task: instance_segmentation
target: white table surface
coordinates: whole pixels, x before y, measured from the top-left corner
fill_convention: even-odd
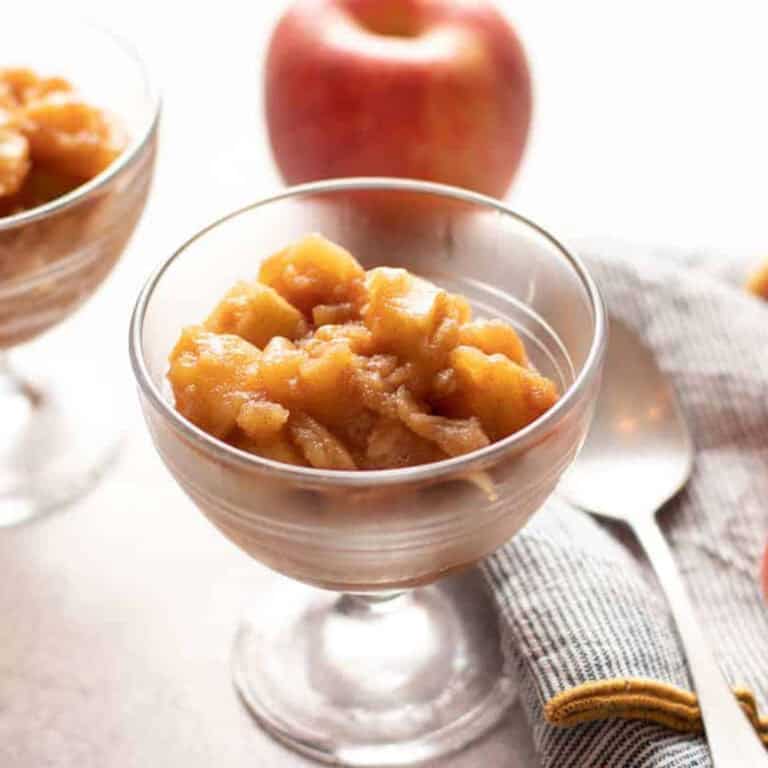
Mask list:
[[[241,605],[249,591],[268,589],[272,576],[224,540],[192,509],[155,457],[136,404],[124,346],[130,305],[148,271],[186,236],[215,216],[276,189],[280,184],[268,153],[261,107],[261,62],[271,26],[284,3],[258,0],[179,4],[154,0],[68,0],[67,7],[109,24],[144,46],[166,95],[157,180],[148,211],[121,265],[94,300],[74,319],[45,337],[28,354],[50,351],[103,359],[114,378],[114,413],[129,426],[120,459],[95,491],[64,514],[0,534],[0,767],[122,768],[260,766],[266,768],[310,765],[271,741],[253,725],[233,694],[228,675],[229,646]],[[509,198],[513,206],[568,238],[598,234],[670,245],[768,252],[768,228],[765,224],[768,126],[765,74],[768,70],[763,1],[716,4],[651,0],[642,4],[517,0],[512,10],[534,67],[537,101],[533,136],[522,172]],[[519,710],[469,753],[439,764],[448,768],[535,766],[527,727]]]

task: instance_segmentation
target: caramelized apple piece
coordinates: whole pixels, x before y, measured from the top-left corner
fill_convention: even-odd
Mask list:
[[[125,147],[126,141],[125,137],[115,124],[108,119],[103,112],[89,105],[73,93],[55,91],[45,96],[28,102],[20,111],[22,124],[30,146],[32,161],[54,171],[87,180],[97,175],[113,162]]]
[[[258,372],[259,385],[266,395],[267,399],[284,405],[288,407],[298,399],[298,380],[300,367],[305,355],[290,341],[282,337],[275,337],[265,347],[261,356]]]
[[[205,322],[205,327],[212,332],[236,334],[258,347],[263,347],[276,335],[292,340],[298,339],[307,332],[308,326],[302,314],[271,288],[257,282],[247,283],[241,280],[225,296]]]
[[[433,378],[430,388],[430,400],[438,402],[447,398],[454,394],[457,388],[457,383],[456,372],[451,368],[447,368],[437,372]]]
[[[382,351],[390,352],[411,363],[410,376],[410,388],[419,396],[425,395],[435,373],[446,365],[449,353],[458,343],[460,326],[471,318],[471,309],[463,297],[446,293],[427,281],[412,275],[403,269],[379,268],[368,271],[367,278],[368,302],[363,310],[363,319],[372,333],[375,345]]]
[[[14,105],[19,106],[54,92],[67,92],[72,90],[72,85],[63,77],[41,77],[35,72],[27,68],[0,68],[0,81],[7,95],[13,98]]]
[[[255,440],[264,438],[270,439],[280,432],[287,421],[290,412],[280,405],[269,401],[257,399],[250,399],[243,403],[239,410],[236,420],[237,424],[247,436]]]
[[[0,109],[4,113],[3,117],[7,120],[7,114],[13,112],[18,108],[19,104],[14,92],[10,85],[2,79],[2,72],[0,69]],[[1,123],[5,120],[0,120]]]
[[[345,302],[340,304],[318,304],[312,308],[312,319],[315,326],[318,327],[326,325],[340,325],[349,322],[359,320],[359,312],[356,306],[350,302]]]
[[[456,456],[477,450],[490,444],[490,440],[484,432],[478,419],[474,417],[466,419],[455,419],[429,414],[418,413],[410,415],[405,423],[416,434],[434,443],[449,456]]]
[[[0,215],[8,215],[39,206],[68,193],[82,184],[81,180],[48,171],[38,167],[32,166],[26,175],[21,186],[15,194],[4,198],[0,197]]]
[[[365,466],[369,469],[384,469],[404,467],[433,462],[446,458],[446,454],[441,451],[436,444],[427,440],[411,431],[400,421],[395,419],[381,418],[369,433],[365,458]]]
[[[370,434],[380,419],[377,414],[361,406],[359,402],[355,402],[353,408],[349,413],[350,417],[340,421],[332,427],[334,434],[342,443],[352,456],[357,466],[362,468],[367,466],[366,461],[366,455]]]
[[[490,443],[477,418],[455,419],[426,413],[416,402],[405,387],[400,387],[397,393],[398,416],[407,427],[419,436],[436,444],[446,455],[455,456],[470,452],[486,446]]]
[[[19,191],[30,169],[29,144],[25,136],[16,130],[0,125],[0,198],[13,196]]]
[[[451,364],[456,373],[457,391],[445,401],[445,407],[451,416],[477,417],[486,433],[494,440],[501,439],[526,426],[552,407],[559,397],[553,382],[530,369],[520,366],[501,354],[488,355],[473,347],[459,346],[451,353]]]
[[[62,77],[42,77],[28,68],[0,68],[0,218],[42,205],[69,192],[95,176],[110,164],[127,144],[126,138],[118,126],[101,111],[88,105],[73,92],[70,83]]]
[[[257,376],[260,354],[257,348],[237,336],[211,333],[198,326],[185,328],[171,355],[168,377],[172,387],[177,409],[193,423],[210,434],[220,438],[226,437],[235,428],[242,405],[258,396]]]
[[[47,77],[39,78],[36,84],[24,90],[22,102],[27,103],[40,99],[54,93],[64,93],[73,91],[71,83],[65,78],[57,76]]]
[[[299,345],[311,354],[313,349],[319,344],[323,344],[329,341],[344,340],[352,351],[361,355],[369,355],[373,353],[374,344],[372,335],[366,326],[358,322],[352,322],[341,325],[324,325],[316,329],[310,338],[300,340]]]
[[[475,347],[488,355],[498,353],[503,354],[512,361],[522,366],[528,366],[527,355],[522,340],[512,327],[497,319],[489,320],[475,320],[462,326],[459,332],[459,345]]]
[[[271,460],[298,466],[309,466],[301,453],[292,443],[285,427],[278,432],[266,437],[255,439],[242,433],[236,435],[231,442],[236,447]]]
[[[0,83],[2,83],[3,103],[7,106],[17,107],[25,103],[26,99],[25,95],[29,89],[34,88],[39,81],[37,74],[28,68],[14,67],[16,68],[0,68]]]
[[[291,415],[288,428],[295,445],[303,452],[304,456],[312,467],[324,469],[355,470],[356,466],[354,460],[349,452],[336,437],[320,423],[304,413],[296,412]]]
[[[471,309],[463,297],[448,294],[429,282],[400,269],[382,267],[371,270],[367,273],[366,282],[368,301],[363,311],[363,318],[378,344],[408,359],[419,359],[423,352],[427,351],[430,344],[447,342],[448,329],[443,327],[446,320],[452,321],[458,340],[458,326],[471,318]]]
[[[332,427],[339,425],[354,417],[361,408],[361,404],[355,401],[352,390],[351,374],[356,364],[357,357],[344,340],[337,340],[314,348],[312,355],[308,355],[301,365],[299,371],[299,390],[301,401],[298,407],[315,418]]]
[[[352,371],[350,379],[355,392],[355,397],[363,406],[379,415],[394,420],[398,419],[397,401],[394,395],[395,388],[388,379],[388,375],[382,375],[379,365],[382,356],[378,355],[362,362]]]
[[[346,250],[317,234],[311,234],[289,247],[273,255],[263,262],[259,274],[259,281],[272,287],[291,304],[303,312],[307,317],[311,317],[313,308],[318,305],[335,305],[348,303],[359,307],[364,297],[364,272],[361,266]]]

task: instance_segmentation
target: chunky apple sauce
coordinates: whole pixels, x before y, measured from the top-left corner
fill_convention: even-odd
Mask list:
[[[126,136],[117,123],[104,112],[92,106],[76,93],[68,81],[60,77],[43,77],[31,70],[23,68],[0,69],[0,217],[7,216],[41,205],[69,192],[97,175],[113,162],[126,146]]]
[[[521,337],[508,325],[498,320],[473,320],[469,302],[401,269],[381,267],[365,271],[349,252],[314,233],[265,260],[255,282],[241,282],[232,287],[202,325],[186,327],[171,354],[168,376],[179,412],[202,430],[239,448],[277,461],[318,468],[347,470],[396,468],[432,462],[473,451],[520,430],[547,411],[558,400],[557,386],[530,366]]]

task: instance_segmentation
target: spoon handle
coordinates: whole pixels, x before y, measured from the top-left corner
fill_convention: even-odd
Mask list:
[[[649,516],[631,522],[633,530],[641,543],[665,593],[687,657],[687,661],[696,689],[710,751],[716,768],[753,768],[768,767],[768,754],[721,672],[719,666],[697,618],[693,606],[673,557],[672,551],[654,517]]]

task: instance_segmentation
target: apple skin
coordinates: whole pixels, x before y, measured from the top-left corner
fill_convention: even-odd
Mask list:
[[[531,117],[532,100],[530,76],[524,52],[512,27],[494,6],[484,0],[299,0],[282,16],[271,38],[267,57],[265,90],[267,123],[273,154],[284,180],[290,184],[328,178],[356,176],[382,176],[424,179],[460,186],[497,197],[504,195],[521,161]]]

